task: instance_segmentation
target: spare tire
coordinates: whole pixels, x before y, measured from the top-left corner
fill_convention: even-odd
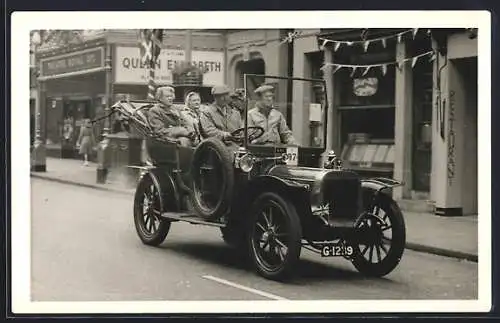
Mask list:
[[[192,191],[190,197],[191,204],[195,212],[201,217],[207,220],[215,220],[221,217],[227,212],[232,201],[234,186],[234,156],[230,149],[220,140],[215,138],[208,138],[201,142],[195,150],[193,155],[191,168],[192,182]]]

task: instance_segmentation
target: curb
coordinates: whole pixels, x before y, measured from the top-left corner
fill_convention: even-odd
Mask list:
[[[478,255],[473,254],[459,251],[452,250],[420,244],[417,243],[407,242],[405,248],[410,250],[452,258],[463,260],[466,260],[478,263]],[[128,195],[133,195],[133,192],[125,190],[123,190],[107,187],[100,186],[96,184],[89,184],[68,180],[56,178],[49,177],[37,174],[31,173],[31,177],[37,178],[49,181],[89,188],[96,189],[104,191],[109,191],[121,194]]]
[[[447,249],[436,247],[419,244],[417,243],[407,242],[405,248],[411,250],[419,252],[427,253],[436,255],[441,256],[474,262],[478,263],[478,255],[473,254],[464,252]]]
[[[106,187],[100,186],[96,184],[90,184],[84,183],[68,180],[50,177],[31,173],[31,177],[49,181],[56,182],[64,184],[72,185],[89,188],[96,189],[103,191],[110,191],[116,193],[127,195],[133,195],[133,193],[134,192],[121,189],[117,189],[109,187]]]

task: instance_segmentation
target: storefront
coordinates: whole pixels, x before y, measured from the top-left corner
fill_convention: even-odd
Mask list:
[[[431,166],[432,86],[431,37],[423,30],[416,32],[410,29],[384,29],[364,31],[360,29],[338,29],[336,30],[300,30],[301,34],[309,37],[298,37],[294,42],[294,77],[328,78],[327,89],[331,110],[329,120],[331,122],[328,133],[329,147],[340,153],[348,166],[364,176],[387,176],[404,181],[405,185],[394,191],[394,198],[399,199],[429,199]],[[294,97],[300,98],[307,89],[296,88],[294,92]],[[302,120],[296,118],[293,122],[294,127],[301,127]],[[325,77],[327,72],[334,75],[329,78]],[[323,48],[324,39],[328,39]],[[325,68],[326,61],[330,68]]]
[[[39,58],[40,73],[39,78],[41,92],[40,97],[42,116],[42,132],[46,142],[47,151],[48,155],[63,157],[74,157],[76,150],[76,143],[80,129],[85,119],[92,119],[103,113],[103,107],[106,102],[106,92],[105,54],[106,48],[104,39],[84,43],[40,53]],[[93,130],[98,141],[102,130],[98,124]]]

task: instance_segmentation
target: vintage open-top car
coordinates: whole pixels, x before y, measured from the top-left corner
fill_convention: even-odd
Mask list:
[[[161,138],[155,134],[148,120],[148,109],[155,103],[144,101],[119,101],[112,107],[146,137],[147,148],[152,165],[141,166],[141,175],[136,188],[133,211],[136,230],[143,243],[156,246],[164,241],[173,222],[180,221],[211,226],[220,228],[224,240],[249,255],[258,273],[266,278],[280,280],[293,274],[303,246],[325,257],[343,257],[351,261],[357,270],[364,274],[379,277],[390,273],[399,263],[405,247],[405,225],[402,213],[390,194],[391,188],[401,184],[391,179],[383,178],[364,179],[354,172],[343,168],[342,163],[332,150],[325,155],[327,103],[324,81],[259,75],[245,75],[246,101],[243,118],[245,126],[231,133],[238,144],[228,144],[214,138],[206,138],[195,147],[186,147],[171,139]],[[291,114],[297,119],[290,126],[295,141],[294,145],[280,144],[254,144],[268,129],[248,125],[248,112],[256,108],[256,97],[251,89],[263,83],[273,83],[275,100],[274,108],[282,113],[284,120]],[[292,88],[302,90],[301,100],[292,100],[288,93]]]

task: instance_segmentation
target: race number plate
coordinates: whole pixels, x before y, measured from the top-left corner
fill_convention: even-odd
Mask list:
[[[326,244],[322,246],[321,251],[321,256],[324,257],[351,257],[354,253],[354,249],[351,245],[347,245],[343,243],[337,243],[333,244]]]
[[[298,148],[296,147],[287,147],[286,150],[286,152],[284,152],[284,159],[287,165],[292,166],[297,166],[298,164]]]

